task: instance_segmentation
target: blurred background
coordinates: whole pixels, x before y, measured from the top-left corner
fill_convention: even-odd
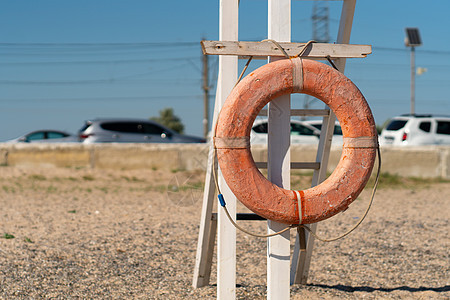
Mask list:
[[[85,120],[101,117],[144,118],[158,117],[164,109],[171,108],[184,125],[184,133],[203,137],[203,123],[205,68],[208,80],[209,104],[209,115],[212,116],[217,76],[218,57],[211,55],[205,63],[200,46],[201,39],[218,40],[219,0],[211,1],[192,0],[152,1],[137,0],[127,1],[95,0],[60,1],[40,0],[8,1],[2,0],[0,13],[0,141],[8,140],[34,130],[48,128],[76,133],[83,125]],[[410,112],[411,66],[410,62],[411,48],[405,46],[405,27],[419,28],[422,44],[415,51],[416,76],[415,91],[415,113],[450,114],[450,39],[449,1],[433,1],[429,2],[405,0],[391,1],[385,0],[373,1],[361,0],[357,2],[351,40],[351,44],[368,44],[373,46],[373,53],[365,59],[348,59],[345,73],[360,88],[372,108],[377,124],[381,126],[392,117]],[[337,33],[342,1],[292,1],[292,41],[303,42],[313,39],[334,43]],[[267,38],[267,0],[240,0],[240,41],[257,41]],[[293,107],[323,108],[323,103],[297,94],[293,99]],[[265,62],[253,61],[250,70],[258,67]]]

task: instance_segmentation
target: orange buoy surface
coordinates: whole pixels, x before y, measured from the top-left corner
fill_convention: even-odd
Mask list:
[[[237,84],[227,99],[219,115],[214,140],[219,164],[224,178],[233,193],[244,205],[257,214],[268,219],[288,224],[305,224],[314,223],[328,218],[346,209],[351,202],[356,199],[366,184],[372,171],[378,146],[377,133],[373,116],[365,98],[356,86],[345,75],[320,62],[295,58],[272,62],[254,71]],[[317,186],[305,190],[295,191],[283,189],[267,180],[257,168],[251,154],[249,138],[253,122],[261,109],[272,100],[284,94],[304,93],[322,100],[335,114],[341,126],[344,140],[342,155],[336,168],[326,180]]]

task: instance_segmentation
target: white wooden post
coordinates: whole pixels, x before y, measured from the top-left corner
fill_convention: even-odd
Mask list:
[[[273,100],[269,103],[268,114],[269,121],[268,142],[268,172],[269,180],[274,183],[283,188],[290,189],[290,96],[286,95]],[[290,235],[289,230],[280,235],[268,238],[267,261],[267,298],[276,300],[283,299],[289,299],[290,295],[289,268],[290,270]],[[281,42],[290,42],[291,36],[291,4],[290,0],[268,0],[268,38]],[[268,234],[287,228],[285,224],[268,220]]]
[[[217,299],[235,299],[236,291],[236,229],[230,222],[227,217],[222,208],[218,208],[218,231],[217,254]],[[219,27],[219,39],[229,41],[238,41],[238,0],[220,0]],[[219,103],[218,109],[221,109],[227,97],[233,88],[237,80],[237,68],[238,56],[219,56],[219,72],[218,91],[220,94],[217,99]],[[227,209],[232,217],[236,218],[236,198],[226,184],[224,179],[219,169],[218,176],[219,184],[221,191],[225,198]]]
[[[295,243],[292,261],[291,278],[291,284],[297,283],[306,284],[308,276],[315,238],[303,229],[299,229]],[[329,156],[329,151],[336,117],[331,110],[329,117],[324,117],[321,136],[316,161],[321,161],[321,168],[314,173],[312,181],[313,185],[317,185],[326,179],[326,172]],[[344,0],[341,13],[340,24],[336,44],[349,44],[356,2],[356,0]],[[346,58],[340,58],[335,60],[335,64],[339,71],[343,73],[345,68]],[[317,223],[310,225],[310,229],[315,233],[317,228]]]
[[[341,13],[339,30],[337,39],[336,43],[341,44],[347,44],[350,42],[350,38],[351,34],[354,15],[356,3],[356,0],[344,0],[344,1]],[[345,58],[340,58],[335,61],[336,66],[340,72],[344,73],[345,68],[346,60]]]
[[[217,172],[217,161],[212,141],[209,146],[208,161],[206,171],[201,218],[199,229],[199,234],[193,280],[193,287],[197,288],[205,286],[209,284],[215,239],[217,230],[217,220],[212,221],[212,213],[215,199],[215,189],[214,172]],[[216,92],[216,99],[214,108],[213,123],[214,125],[218,116],[218,103],[217,99],[220,94],[220,87],[218,84]]]
[[[236,299],[236,230],[227,218],[223,210],[219,207],[216,221],[212,213],[214,190],[212,171],[215,167],[215,161],[211,147],[209,157],[202,216],[194,275],[193,286],[198,287],[208,284],[212,259],[216,226],[218,231],[217,256],[217,299]],[[318,184],[325,179],[329,152],[333,131],[335,116],[329,109],[319,110],[290,110],[290,95],[274,99],[269,105],[268,114],[269,121],[268,144],[268,170],[269,180],[281,187],[290,190],[290,115],[315,115],[324,117],[316,163],[297,163],[296,167],[301,165],[305,168],[311,168],[311,165],[319,165],[313,176],[313,185]],[[238,8],[239,0],[220,0],[219,41],[212,41],[203,45],[208,54],[221,54],[219,58],[219,73],[217,85],[214,121],[237,80],[237,55],[274,56],[271,61],[280,56],[279,49],[260,44],[243,48],[237,44],[238,34]],[[267,260],[267,291],[268,299],[289,299],[290,289],[289,283],[306,283],[314,242],[314,238],[301,228],[298,232],[292,260],[291,278],[289,278],[290,243],[289,238],[289,231],[268,239]],[[344,0],[337,41],[339,45],[323,44],[313,44],[310,56],[316,58],[332,56],[338,69],[343,73],[345,66],[345,57],[364,57],[372,52],[369,45],[341,45],[349,42],[356,0]],[[291,36],[291,0],[268,0],[268,37],[281,43],[285,42],[294,53],[299,53],[294,48],[302,45],[289,43]],[[236,220],[236,199],[226,184],[219,169],[218,171],[219,185],[224,196],[231,216]],[[287,225],[268,220],[268,234],[283,230]],[[215,47],[213,43],[221,43],[220,51]],[[317,224],[312,224],[310,228],[315,232]],[[241,43],[250,45],[251,41]]]

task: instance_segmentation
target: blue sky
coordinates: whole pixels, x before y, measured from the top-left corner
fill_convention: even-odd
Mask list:
[[[146,118],[157,115],[164,107],[172,107],[185,124],[187,134],[202,135],[203,102],[201,86],[201,59],[199,42],[202,38],[218,40],[218,15],[219,0],[161,1],[69,0],[10,1],[0,0],[0,142],[36,129],[50,128],[76,132],[86,119],[98,117],[133,117]],[[450,10],[450,1],[444,0],[427,1],[397,0],[359,0],[356,7],[351,44],[372,44],[374,53],[364,59],[350,59],[345,74],[356,83],[368,100],[378,125],[394,115],[410,112],[410,52],[404,45],[405,27],[419,27],[424,45],[416,50],[416,66],[428,69],[424,74],[416,77],[416,113],[450,114],[450,20],[447,15]],[[240,40],[260,40],[267,37],[267,0],[240,0]],[[292,0],[292,40],[300,42],[310,40],[312,36],[311,20],[313,1],[296,1]],[[336,36],[342,1],[330,1],[330,34],[333,42]],[[210,57],[210,78],[213,84],[217,76],[217,57]],[[303,106],[303,97],[293,99],[293,106]],[[211,108],[214,100],[214,88],[211,93]],[[317,102],[312,106],[319,108],[323,105]],[[252,62],[252,68],[259,66]]]

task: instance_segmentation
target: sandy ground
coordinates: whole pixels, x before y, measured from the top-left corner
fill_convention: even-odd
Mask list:
[[[163,172],[157,170],[123,171],[80,169],[23,169],[0,166],[0,299],[78,298],[89,299],[210,299],[216,296],[216,263],[214,258],[210,285],[196,290],[191,287],[200,218],[203,174],[179,171]],[[297,285],[291,287],[291,299],[450,299],[450,271],[449,249],[450,183],[421,183],[417,181],[401,182],[383,185],[379,190],[372,209],[361,227],[344,239],[330,243],[316,242],[310,271],[309,284],[305,286]],[[237,241],[237,299],[264,299],[266,295],[266,240],[250,237],[238,232]],[[335,236],[349,228],[358,220],[368,203],[369,191],[364,191],[360,198],[345,212],[320,224],[318,233],[324,236]],[[265,232],[265,222],[243,222],[242,225],[258,232]],[[294,177],[295,184],[305,184],[305,177]],[[294,242],[294,230],[291,235]]]

